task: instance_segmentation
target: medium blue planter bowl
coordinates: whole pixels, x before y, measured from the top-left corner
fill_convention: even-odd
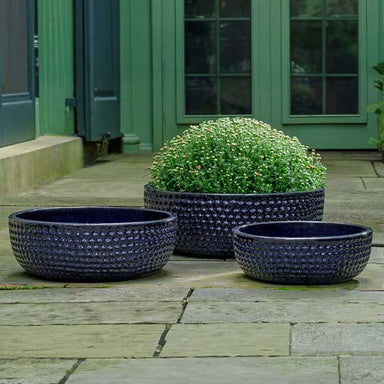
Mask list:
[[[325,222],[307,222],[292,221],[290,222],[258,223],[239,226],[234,229],[234,245],[235,257],[244,272],[255,279],[282,284],[327,284],[347,281],[360,274],[368,263],[372,242],[372,229],[365,226]]]
[[[167,212],[132,208],[112,207],[69,207],[67,208],[53,208],[35,209],[14,213],[9,216],[9,226],[11,245],[17,261],[28,272],[51,280],[70,281],[115,281],[143,277],[157,272],[167,263],[174,249],[177,225],[175,216]]]

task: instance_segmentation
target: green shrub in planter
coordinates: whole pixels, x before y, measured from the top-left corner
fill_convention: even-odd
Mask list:
[[[311,152],[295,138],[291,138],[263,123],[252,119],[240,118],[223,118],[216,121],[211,121],[192,126],[181,135],[174,138],[164,145],[154,159],[151,169],[151,178],[144,191],[144,205],[148,208],[170,211],[178,216],[178,230],[175,250],[179,253],[197,256],[220,257],[233,257],[233,244],[232,229],[238,225],[257,222],[306,220],[307,221],[322,220],[324,201],[325,168],[321,164],[320,158],[315,152]]]
[[[266,124],[253,119],[245,118],[222,118],[215,121],[209,121],[189,128],[180,136],[176,136],[163,146],[154,159],[151,169],[150,185],[155,189],[171,191],[240,194],[308,191],[322,188],[325,184],[326,170],[321,163],[320,156],[300,143],[296,137],[290,137]]]

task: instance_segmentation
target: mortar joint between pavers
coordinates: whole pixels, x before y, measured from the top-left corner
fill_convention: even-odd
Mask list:
[[[70,369],[66,372],[64,376],[58,383],[59,384],[65,384],[68,380],[69,378],[77,369],[86,359],[84,358],[79,358],[81,359],[77,359],[76,361]]]
[[[153,354],[153,358],[158,358],[160,355],[162,350],[166,343],[166,337],[168,333],[172,326],[172,324],[168,323],[170,324],[166,324],[164,329],[161,335],[157,345]]]
[[[195,289],[196,288],[190,288],[187,294],[183,299],[183,303],[181,312],[177,319],[176,323],[180,324],[183,317],[189,302],[189,299],[193,293]]]

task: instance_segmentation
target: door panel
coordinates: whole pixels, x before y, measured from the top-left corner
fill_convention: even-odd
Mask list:
[[[35,54],[33,45],[35,26],[35,0],[2,0],[0,16],[0,78],[1,82],[0,99],[0,147],[32,139],[35,138]]]
[[[84,134],[87,141],[101,141],[105,134],[109,134],[111,139],[120,137],[120,93],[119,84],[120,80],[119,19],[119,0],[77,0],[77,7],[77,73],[77,96],[79,100],[78,113],[78,123],[79,133]]]

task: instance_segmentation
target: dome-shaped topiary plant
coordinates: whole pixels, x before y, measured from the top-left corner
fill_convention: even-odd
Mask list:
[[[163,146],[154,159],[151,169],[150,185],[154,188],[160,190],[187,192],[222,193],[236,194],[255,193],[292,192],[308,191],[322,188],[325,183],[326,168],[321,164],[320,156],[313,151],[309,151],[296,137],[290,137],[266,124],[253,119],[235,117],[237,118],[222,118],[215,121],[204,122],[196,126],[192,126],[180,136],[176,136]]]

